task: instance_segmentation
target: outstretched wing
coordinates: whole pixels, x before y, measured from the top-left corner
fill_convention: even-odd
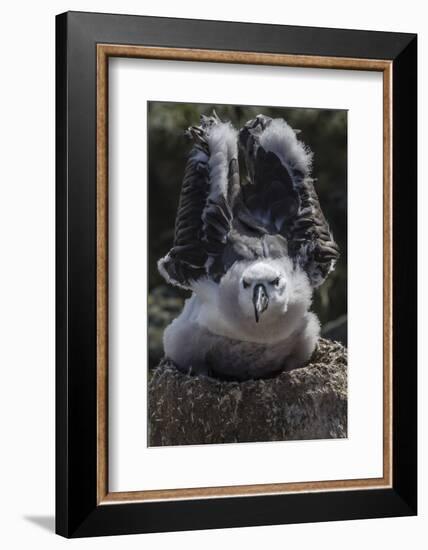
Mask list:
[[[212,272],[215,261],[223,252],[232,225],[232,207],[234,199],[239,190],[239,178],[237,140],[237,133],[230,123],[223,123],[214,112],[210,117],[202,116],[200,125],[191,127],[187,131],[194,143],[187,162],[176,219],[174,244],[169,253],[158,262],[160,272],[168,282],[184,288],[191,288],[192,282],[204,276],[217,277]]]
[[[243,203],[258,223],[262,223],[270,233],[277,233],[286,238],[288,245],[288,253],[307,273],[312,285],[316,287],[322,283],[333,268],[339,256],[339,250],[322,211],[314,185],[314,181],[310,176],[312,154],[297,138],[293,129],[282,119],[273,119],[260,115],[248,122],[239,134],[239,143],[245,157],[249,180],[242,190]]]

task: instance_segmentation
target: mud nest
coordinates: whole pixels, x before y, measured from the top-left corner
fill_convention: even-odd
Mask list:
[[[219,380],[205,376],[190,376],[179,371],[166,359],[150,374],[149,389],[149,446],[255,442],[339,438],[347,438],[347,350],[339,343],[321,338],[310,361],[305,367],[282,373],[273,378],[240,382]]]

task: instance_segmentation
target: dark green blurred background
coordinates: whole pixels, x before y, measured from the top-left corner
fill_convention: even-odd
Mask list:
[[[323,328],[323,336],[347,343],[347,123],[347,112],[342,110],[331,110],[272,107],[148,102],[149,161],[149,367],[155,367],[162,356],[162,336],[164,328],[180,312],[184,299],[190,294],[167,285],[157,270],[157,261],[168,252],[173,243],[175,218],[186,160],[191,144],[183,132],[191,125],[199,124],[200,114],[210,114],[214,108],[222,120],[230,120],[237,129],[241,128],[247,121],[262,113],[273,118],[278,117],[284,118],[292,128],[300,130],[299,138],[314,152],[312,176],[316,179],[316,188],[322,208],[340,248],[341,256],[334,271],[320,288],[315,291],[313,309],[318,315]]]

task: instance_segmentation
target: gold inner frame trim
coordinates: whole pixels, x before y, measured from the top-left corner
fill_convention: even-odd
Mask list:
[[[383,60],[260,53],[248,52],[138,46],[98,44],[97,49],[97,359],[97,503],[104,506],[111,503],[232,497],[268,494],[385,488],[392,486],[392,414],[393,410],[392,395],[392,62]],[[108,61],[109,57],[124,57],[171,60],[284,66],[291,67],[376,71],[383,73],[383,321],[383,476],[378,478],[246,485],[235,486],[117,492],[109,492],[108,483]]]

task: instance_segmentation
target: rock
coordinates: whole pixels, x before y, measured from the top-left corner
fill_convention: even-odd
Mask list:
[[[164,359],[159,366],[150,373],[149,390],[149,446],[156,446],[296,440],[338,438],[347,438],[347,349],[337,342],[321,339],[309,363],[305,367],[282,373],[270,379],[253,380],[242,382],[218,380],[207,376],[192,376],[178,371],[170,361]]]

